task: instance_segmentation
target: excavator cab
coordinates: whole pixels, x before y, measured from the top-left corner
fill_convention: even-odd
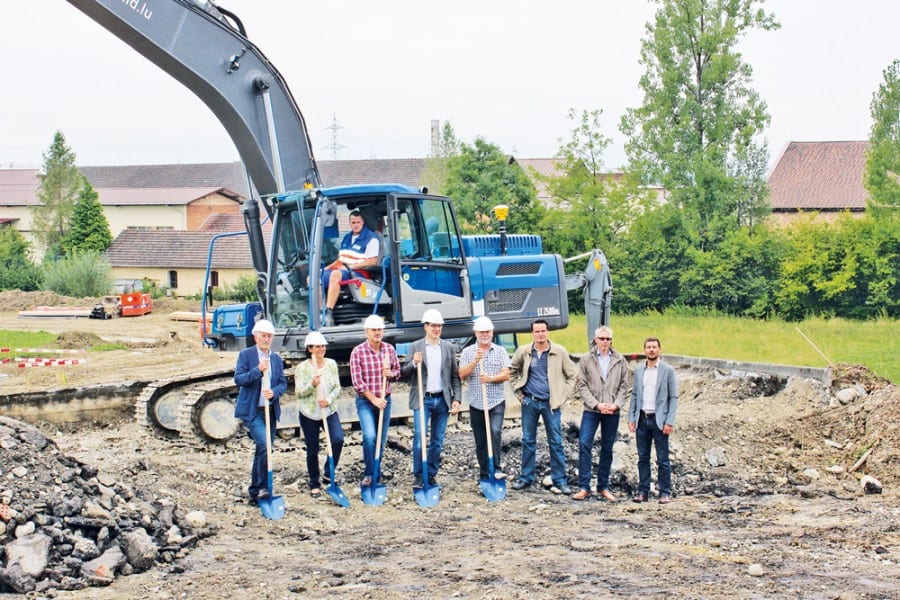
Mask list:
[[[340,338],[343,332],[354,333],[353,339],[358,343],[362,321],[370,314],[379,314],[384,318],[392,340],[415,339],[421,335],[421,317],[428,308],[438,308],[447,320],[459,321],[469,328],[473,312],[468,268],[461,236],[450,199],[424,194],[409,186],[387,184],[325,188],[278,196],[270,200],[274,217],[267,303],[267,313],[277,328],[290,331],[319,330]],[[323,316],[324,301],[328,274],[322,270],[335,259],[342,240],[348,231],[349,214],[357,210],[366,224],[379,238],[379,251],[376,266],[355,272],[341,282],[341,291],[333,311],[334,325],[326,327]]]

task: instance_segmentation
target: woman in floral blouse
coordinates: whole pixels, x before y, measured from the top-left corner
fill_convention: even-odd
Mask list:
[[[299,418],[306,445],[310,494],[316,498],[321,497],[320,471],[318,462],[319,446],[319,431],[323,426],[323,419],[327,419],[327,430],[330,436],[335,468],[339,461],[344,440],[339,415],[334,407],[341,391],[337,365],[335,361],[325,357],[327,341],[320,332],[311,332],[306,338],[305,343],[310,359],[300,364],[295,370],[295,389],[299,404]],[[323,469],[327,475],[329,469],[326,458]]]

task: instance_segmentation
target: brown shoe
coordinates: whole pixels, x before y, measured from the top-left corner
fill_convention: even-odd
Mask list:
[[[637,493],[639,494],[634,495],[632,499],[634,503],[642,503],[647,501],[647,497],[646,495],[642,493]]]
[[[667,495],[661,495],[659,499],[659,503],[662,504],[667,504],[671,502],[672,501],[671,496]]]
[[[603,489],[599,494],[601,498],[607,502],[613,503],[616,502],[616,498],[608,491],[610,490]]]
[[[578,501],[584,501],[590,497],[590,491],[582,489],[579,489],[576,493],[571,496],[572,499]]]

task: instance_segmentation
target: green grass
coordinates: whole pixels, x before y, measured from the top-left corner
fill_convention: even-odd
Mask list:
[[[614,333],[614,347],[621,353],[642,353],[644,337],[660,337],[663,353],[815,367],[828,367],[828,362],[797,330],[801,330],[832,363],[863,364],[877,375],[895,382],[900,381],[900,321],[888,319],[865,321],[814,318],[798,323],[790,323],[776,320],[762,321],[719,315],[687,315],[650,313],[630,316],[613,316],[610,323]],[[551,338],[566,346],[573,353],[585,352],[587,348],[586,322],[584,315],[571,315],[569,328],[551,333]]]
[[[42,331],[30,332],[6,330],[0,330],[0,348],[37,348],[54,349],[59,348],[55,341],[59,335]],[[120,343],[103,343],[89,348],[88,351],[103,351],[122,350],[127,349],[127,345]],[[17,353],[21,356],[29,356],[30,354]]]
[[[56,348],[55,344],[58,335],[43,331],[30,332],[20,331],[0,330],[0,348]]]

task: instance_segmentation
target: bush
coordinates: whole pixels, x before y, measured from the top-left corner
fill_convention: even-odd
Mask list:
[[[54,262],[49,262],[44,265],[44,289],[64,295],[76,297],[95,297],[108,294],[112,286],[110,274],[111,266],[98,252],[73,253]]]
[[[253,275],[243,275],[233,284],[225,284],[220,288],[213,288],[213,300],[217,301],[238,302],[249,302],[257,300],[256,285],[257,278]]]

